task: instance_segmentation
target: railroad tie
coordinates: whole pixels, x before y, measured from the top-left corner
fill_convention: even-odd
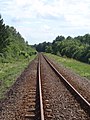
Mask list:
[[[52,110],[50,108],[49,100],[45,100],[45,114],[47,119],[50,120],[52,119],[53,113],[52,115]]]
[[[25,113],[25,118],[32,119],[36,118],[35,117],[35,113],[36,107],[35,109],[36,105],[36,97],[35,99],[36,95],[36,90],[34,89],[30,89],[32,90],[29,90],[28,102],[29,102],[26,114]]]

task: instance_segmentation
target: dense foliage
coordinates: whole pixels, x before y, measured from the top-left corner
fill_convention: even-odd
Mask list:
[[[3,23],[3,19],[1,18],[1,14],[0,16],[0,52],[3,52],[4,49],[4,47],[5,49],[8,44],[7,38],[8,36],[5,24]]]
[[[90,63],[90,34],[87,34],[83,36],[80,36],[73,38],[69,36],[66,38],[64,36],[60,36],[56,37],[56,38],[53,42],[48,44],[48,43],[45,42],[38,45],[35,45],[37,51],[42,52],[42,51],[45,52],[52,53],[56,55],[70,57],[68,58],[73,58],[80,61],[88,63]],[[43,51],[42,49],[43,47]]]
[[[3,20],[0,15],[0,60],[3,62],[9,61],[13,59],[14,61],[14,59],[17,60],[23,58],[29,58],[31,55],[36,53],[36,52],[33,48],[32,49],[30,45],[28,45],[28,42],[25,42],[24,38],[21,36],[19,32],[18,33],[14,27],[5,26],[4,22],[3,24]]]

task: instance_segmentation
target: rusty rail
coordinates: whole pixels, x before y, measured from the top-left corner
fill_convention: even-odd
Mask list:
[[[65,76],[62,76],[60,72],[55,68],[53,64],[49,61],[47,57],[43,55],[43,56],[47,62],[56,73],[65,85],[74,96],[84,110],[88,113],[89,113],[90,116],[90,104],[78,91],[63,77]]]
[[[41,78],[40,71],[41,73],[40,66],[40,57],[39,59],[38,69],[39,75],[39,88],[40,100],[40,108],[41,116],[41,120],[44,120],[44,111],[43,106],[42,93],[41,82]]]

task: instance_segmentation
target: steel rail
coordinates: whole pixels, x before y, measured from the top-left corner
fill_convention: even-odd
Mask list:
[[[85,111],[89,113],[90,116],[90,104],[77,90],[66,80],[67,79],[63,77],[65,76],[61,75],[61,74],[54,66],[48,59],[49,58],[45,58],[47,57],[43,55],[43,56],[47,62],[56,73],[61,79],[63,83],[64,82],[66,85],[66,86],[70,88],[71,89],[69,89],[72,94],[72,91],[75,95],[75,97],[81,105],[82,108],[83,106],[83,109],[87,110]]]
[[[41,81],[41,75],[40,62],[40,57],[39,59],[38,68],[39,80],[39,88],[40,100],[40,108],[41,116],[41,120],[44,120],[44,112],[43,103],[42,94]]]

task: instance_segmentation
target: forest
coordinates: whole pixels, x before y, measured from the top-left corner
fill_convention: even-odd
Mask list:
[[[21,59],[26,58],[30,59],[29,58],[32,54],[36,54],[36,50],[35,50],[29,45],[27,41],[24,40],[24,39],[19,32],[18,33],[14,27],[11,27],[7,25],[5,25],[1,16],[0,14],[0,62],[6,62]]]
[[[35,51],[41,52],[45,52],[54,54],[59,56],[72,58],[86,63],[90,63],[90,34],[86,34],[82,36],[78,36],[73,38],[74,37],[69,36],[65,38],[65,37],[61,35],[56,37],[53,41],[52,43],[48,42],[39,43],[37,46],[36,44],[31,47],[28,43],[28,42],[24,40],[24,39],[18,31],[13,27],[11,27],[7,25],[5,25],[1,16],[0,14],[0,62],[6,62],[14,60],[16,60],[24,58],[29,58],[32,54],[36,54],[37,52]],[[35,49],[31,48],[34,47]]]
[[[55,40],[54,39],[52,43],[48,42],[39,43],[38,45],[35,44],[34,46],[38,52],[45,52],[50,53],[64,57],[67,57],[75,59],[86,63],[90,63],[90,34],[86,34],[83,36],[79,36],[72,38],[74,37],[68,36],[66,39],[65,37],[61,35],[56,37]]]

